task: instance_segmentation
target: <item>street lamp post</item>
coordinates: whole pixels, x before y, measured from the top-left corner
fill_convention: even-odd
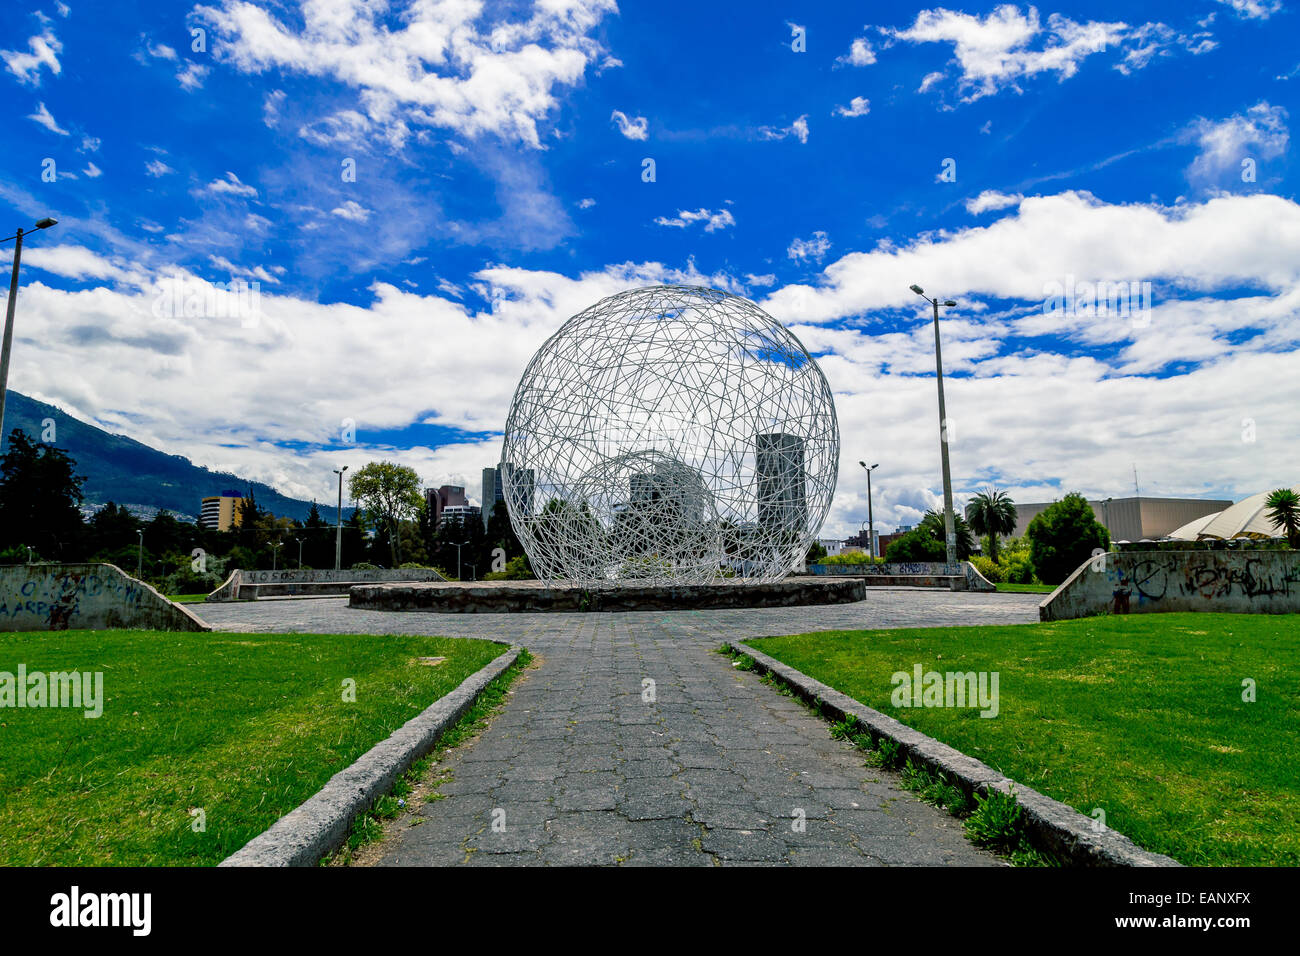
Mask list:
[[[956,536],[949,459],[946,412],[944,396],[939,324],[939,304],[949,308],[957,306],[954,300],[942,301],[926,296],[922,288],[914,284],[909,289],[932,304],[935,341],[942,472],[943,483],[946,560],[949,565],[957,564],[956,549]]]
[[[281,547],[283,543],[278,541],[270,544],[273,552],[273,573],[277,568],[278,549]]]
[[[0,344],[0,445],[3,445],[4,435],[3,427],[7,387],[7,380],[10,361],[14,321],[18,287],[20,262],[24,230],[18,229],[16,234],[1,241],[15,240],[14,257],[2,344]],[[46,229],[56,224],[57,220],[47,217],[36,222],[33,231]]]
[[[138,547],[137,574],[137,579],[142,579],[142,565],[143,543],[143,529],[138,529],[139,542]]]
[[[868,532],[869,556],[874,559],[876,555],[875,551],[874,528],[872,506],[871,483],[871,473],[875,468],[879,467],[879,462],[868,467],[864,461],[860,461],[859,464],[866,471],[868,484],[868,509],[869,513],[868,522]]]
[[[303,538],[296,538],[294,539],[298,544],[298,569],[302,571],[302,566],[303,562],[302,558],[303,550]]]
[[[335,570],[337,572],[341,570],[341,509],[342,493],[343,473],[348,470],[348,466],[342,466],[341,469],[333,469],[334,473],[338,476],[338,498],[336,532],[336,543]]]
[[[457,579],[460,580],[462,576],[461,555],[461,548],[470,543],[468,539],[466,541],[459,543],[452,543],[457,549]]]

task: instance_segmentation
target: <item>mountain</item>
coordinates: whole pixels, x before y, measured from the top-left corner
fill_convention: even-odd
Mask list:
[[[113,434],[72,417],[56,407],[9,390],[5,412],[4,437],[15,428],[22,428],[32,439],[41,439],[44,419],[54,419],[57,445],[77,462],[76,474],[87,476],[83,488],[87,505],[102,505],[111,500],[145,513],[163,509],[192,521],[200,510],[202,497],[236,489],[245,494],[251,489],[260,505],[275,514],[305,520],[312,502],[287,497],[268,485],[198,466],[182,456],[170,455],[122,435]],[[323,514],[333,510],[322,503]]]

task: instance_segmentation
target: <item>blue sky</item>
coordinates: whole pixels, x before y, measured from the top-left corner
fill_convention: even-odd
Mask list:
[[[1130,494],[1135,463],[1146,493],[1235,497],[1297,481],[1300,228],[1289,134],[1300,76],[1295,12],[1270,0],[963,6],[712,4],[398,2],[18,3],[0,11],[0,97],[11,134],[0,158],[0,202],[14,227],[50,214],[61,224],[28,244],[11,386],[110,429],[307,497],[328,498],[336,464],[389,456],[415,466],[429,483],[477,483],[478,469],[495,460],[510,395],[531,352],[570,315],[621,288],[664,281],[695,281],[747,295],[793,329],[819,359],[835,392],[844,445],[840,486],[826,532],[849,533],[866,513],[859,457],[882,461],[873,483],[878,524],[908,523],[939,499],[932,338],[912,282],[960,303],[943,324],[957,496],[995,482],[1026,502],[1076,488],[1090,495]],[[175,278],[198,290],[239,278],[260,284],[256,322],[212,311],[160,315],[158,281]],[[1147,283],[1147,307],[1125,317],[1044,305],[1070,283]]]

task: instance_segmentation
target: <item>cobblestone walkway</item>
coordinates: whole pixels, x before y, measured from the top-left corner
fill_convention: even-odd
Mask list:
[[[536,653],[540,663],[517,682],[505,708],[479,739],[450,753],[441,768],[450,778],[437,792],[446,795],[400,821],[395,836],[381,847],[380,865],[516,865],[561,864],[699,865],[747,863],[778,865],[995,865],[1000,861],[967,842],[960,822],[900,789],[894,774],[868,768],[850,745],[830,739],[826,723],[714,651],[724,639],[838,628],[1018,623],[1035,620],[1039,595],[991,595],[881,589],[859,604],[780,609],[600,614],[466,615],[355,611],[342,599],[286,600],[195,608],[212,625],[225,630],[443,634],[517,641]]]

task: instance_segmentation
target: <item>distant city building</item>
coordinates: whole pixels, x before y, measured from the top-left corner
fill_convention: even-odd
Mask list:
[[[512,465],[504,461],[499,468],[490,467],[482,469],[482,486],[481,509],[482,520],[485,528],[497,503],[504,501],[509,477],[514,474]],[[521,469],[517,474],[514,484],[515,501],[513,502],[516,511],[526,514],[534,514],[534,473],[532,469]]]
[[[426,506],[430,515],[432,524],[436,525],[440,523],[444,510],[450,506],[465,506],[469,504],[463,486],[444,485],[437,488],[426,488],[424,492]]]
[[[241,525],[242,519],[238,505],[244,494],[236,490],[225,490],[219,495],[202,498],[198,526],[221,531],[228,531]]]
[[[1232,505],[1232,501],[1189,498],[1160,498],[1143,496],[1088,501],[1099,522],[1108,529],[1112,541],[1139,541],[1145,539],[1159,539],[1202,517],[1224,511]],[[1052,503],[1017,503],[1017,524],[1013,536],[1018,537],[1025,534],[1031,520]]]
[[[825,550],[828,556],[833,556],[841,554],[846,543],[844,540],[838,539],[819,538],[818,542]]]
[[[429,511],[432,524],[436,527],[440,527],[446,522],[464,522],[478,519],[480,512],[478,507],[470,505],[465,493],[464,486],[443,485],[435,489],[425,489],[426,506]]]
[[[807,515],[805,452],[805,442],[800,436],[783,433],[766,433],[757,435],[755,440],[758,511],[757,517],[760,528],[785,528],[796,534],[805,526]]]
[[[467,524],[480,519],[481,509],[477,506],[467,505],[448,505],[443,509],[439,523],[440,526],[453,523]]]

